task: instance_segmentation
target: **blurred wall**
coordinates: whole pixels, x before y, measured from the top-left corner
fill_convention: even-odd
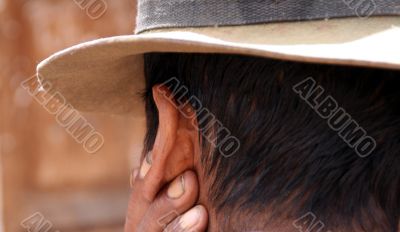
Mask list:
[[[21,224],[23,220],[39,212],[45,219],[52,223],[52,231],[121,231],[123,227],[124,215],[128,197],[130,167],[136,166],[141,147],[142,137],[144,129],[143,121],[136,121],[126,117],[94,114],[82,114],[104,137],[104,145],[96,154],[88,154],[56,121],[54,116],[50,114],[21,87],[21,82],[35,74],[35,67],[40,61],[56,51],[81,42],[107,36],[122,34],[132,34],[135,15],[135,1],[130,0],[0,0],[0,132],[1,171],[2,187],[0,188],[3,208],[2,214],[5,231],[27,231]],[[103,1],[107,7],[103,14],[89,15],[82,5],[92,1]]]

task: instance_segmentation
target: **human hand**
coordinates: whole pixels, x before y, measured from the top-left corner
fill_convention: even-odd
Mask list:
[[[131,180],[132,191],[129,202],[125,226],[125,232],[141,232],[182,231],[199,232],[206,231],[208,223],[208,214],[203,205],[195,205],[198,197],[199,188],[196,174],[192,171],[188,170],[170,182],[165,184],[158,192],[154,199],[150,199],[145,192],[151,192],[155,189],[150,190],[145,188],[157,188],[156,186],[146,182],[145,175],[150,167],[150,164],[144,159],[140,170],[133,170]]]

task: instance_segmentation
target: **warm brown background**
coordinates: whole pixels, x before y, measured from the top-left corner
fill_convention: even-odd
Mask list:
[[[100,19],[93,20],[72,0],[0,0],[0,156],[0,231],[14,232],[27,231],[20,226],[21,221],[36,212],[40,212],[53,224],[53,228],[47,232],[58,231],[62,232],[71,231],[122,231],[129,189],[129,169],[138,164],[134,155],[139,153],[141,141],[137,140],[143,132],[143,125],[139,126],[132,119],[115,116],[84,114],[86,118],[105,138],[104,146],[95,154],[89,154],[60,126],[56,122],[55,118],[44,109],[20,87],[20,83],[34,74],[37,63],[55,51],[78,43],[96,38],[120,34],[131,34],[133,30],[135,11],[135,0],[104,0],[109,8]]]

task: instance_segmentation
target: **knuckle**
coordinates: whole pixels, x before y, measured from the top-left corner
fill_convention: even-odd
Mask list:
[[[169,226],[170,222],[179,217],[179,215],[177,211],[176,210],[172,210],[167,213],[161,216],[157,221],[157,222],[164,230]]]
[[[180,227],[179,218],[177,218],[177,219],[173,221],[169,224],[168,225],[163,231],[164,232],[173,232],[180,231]]]

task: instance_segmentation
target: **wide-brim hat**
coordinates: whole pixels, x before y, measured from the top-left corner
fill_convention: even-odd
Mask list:
[[[70,47],[51,56],[38,65],[37,73],[41,83],[49,83],[52,91],[59,91],[71,105],[78,110],[130,115],[136,117],[142,117],[144,112],[143,103],[138,93],[144,89],[144,69],[143,54],[154,52],[215,53],[239,54],[294,61],[396,69],[400,69],[400,0],[275,0],[138,0],[138,14],[135,34],[100,39]]]

